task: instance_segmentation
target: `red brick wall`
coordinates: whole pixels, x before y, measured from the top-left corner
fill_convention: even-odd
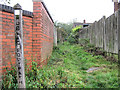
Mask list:
[[[48,58],[49,58],[52,51],[53,43],[53,29],[54,25],[45,8],[44,9],[44,5],[40,2],[33,2],[33,16],[34,14],[33,23],[34,21],[33,28],[33,41],[35,42],[33,46],[34,47],[33,49],[34,55],[38,55],[36,56],[38,57],[33,59],[37,59],[39,65],[40,64],[46,64],[47,57]]]
[[[1,87],[2,74],[2,18],[0,18],[0,85]],[[2,11],[0,9],[0,17],[2,17]]]
[[[10,62],[12,62],[12,64],[15,64],[15,42],[14,44],[15,40],[14,36],[15,38],[14,33],[14,14],[6,12],[2,12],[2,56],[3,60],[2,65],[3,63],[3,69],[5,66],[10,67]]]
[[[37,65],[46,64],[47,62],[47,60],[50,56],[52,52],[53,42],[53,32],[54,24],[48,13],[48,12],[42,2],[33,2],[33,17],[25,16],[23,16],[24,23],[23,28],[23,37],[24,53],[24,57],[27,61],[27,65],[31,65],[32,60],[37,62],[39,64]],[[0,18],[2,17],[2,25],[0,21],[0,23],[2,26],[2,58],[3,64],[2,62],[3,68],[8,67],[10,68],[11,66],[11,62],[14,66],[16,64],[15,51],[15,43],[14,26],[14,14],[6,11],[2,11],[2,16]],[[0,68],[1,70],[1,66]]]
[[[15,41],[14,26],[14,15],[13,13],[3,12],[2,13],[2,23],[3,21],[2,26],[2,55],[3,61],[2,65],[3,63],[3,69],[5,66],[10,67],[11,65],[11,61],[14,66],[16,64],[15,53]],[[23,16],[24,23],[23,30],[23,34],[24,54],[25,59],[29,60],[28,61],[28,64],[30,60],[32,60],[31,56],[32,58],[32,18],[30,17]]]
[[[38,62],[38,64],[40,64],[41,56],[41,31],[42,27],[41,22],[42,22],[41,11],[41,6],[42,6],[41,2],[33,2],[33,17],[34,15],[33,20],[33,60],[39,61]]]
[[[42,35],[41,39],[42,43],[41,42],[42,46],[41,55],[41,60],[43,61],[50,57],[51,51],[52,53],[52,48],[50,47],[53,47],[53,28],[54,30],[53,26],[53,22],[51,20],[43,7],[43,4],[42,7],[43,8],[42,11],[42,25],[43,29],[42,27],[41,37]]]
[[[32,20],[34,20],[30,17],[23,16],[24,24],[23,31],[24,35],[23,33],[23,38],[24,52],[24,58],[28,61],[28,65],[32,60]]]

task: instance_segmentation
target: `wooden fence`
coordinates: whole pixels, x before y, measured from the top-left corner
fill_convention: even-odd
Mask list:
[[[114,13],[114,14],[107,18],[104,16],[98,21],[96,21],[91,25],[86,28],[83,28],[83,29],[80,33],[79,37],[82,38],[88,38],[90,39],[90,43],[94,44],[96,47],[100,47],[104,50],[108,52],[118,54],[118,40],[119,42],[118,37],[118,29],[119,31],[118,27],[119,25],[119,21],[118,19],[120,18],[118,18],[120,14],[117,13],[119,13],[118,11]]]

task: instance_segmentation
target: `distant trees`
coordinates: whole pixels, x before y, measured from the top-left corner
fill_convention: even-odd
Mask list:
[[[73,25],[73,23],[72,22],[68,23],[61,23],[56,21],[55,24],[56,29],[57,27],[58,35],[58,41],[60,41],[63,40],[61,41],[67,40],[67,39],[72,31]]]
[[[10,4],[11,0],[0,0],[0,2],[4,3],[6,6],[6,4]]]
[[[67,41],[72,44],[78,44],[79,42],[79,32],[81,28],[82,30],[82,25],[78,26],[74,28],[73,27],[73,22],[67,23],[65,23],[55,22],[55,26],[57,29],[57,33],[58,43],[61,42]]]

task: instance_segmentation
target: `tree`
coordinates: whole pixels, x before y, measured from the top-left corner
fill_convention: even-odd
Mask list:
[[[61,30],[65,33],[63,34],[66,34],[68,37],[71,32],[73,27],[73,23],[72,22],[68,23],[65,23],[55,22],[55,26],[60,29],[63,29]]]
[[[0,2],[4,3],[6,6],[6,4],[10,4],[11,0],[0,0]]]
[[[72,22],[68,23],[61,23],[56,21],[55,24],[56,29],[57,28],[58,33],[62,33],[60,34],[63,40],[66,40],[69,36],[72,30],[73,24]],[[61,39],[60,38],[60,40],[61,40]]]

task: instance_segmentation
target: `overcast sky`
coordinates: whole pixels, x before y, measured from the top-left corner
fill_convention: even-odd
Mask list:
[[[80,22],[84,22],[83,21],[85,18],[86,22],[95,22],[93,21],[98,20],[104,16],[104,15],[108,17],[109,16],[114,13],[114,2],[113,4],[112,0],[44,0],[44,2],[46,5],[51,15],[55,22],[57,19],[57,21],[62,22],[70,22],[74,20],[76,20]],[[21,4],[21,5],[24,10],[33,11],[32,5],[33,6],[32,0],[11,0],[11,6],[12,6],[17,3],[17,2]]]

